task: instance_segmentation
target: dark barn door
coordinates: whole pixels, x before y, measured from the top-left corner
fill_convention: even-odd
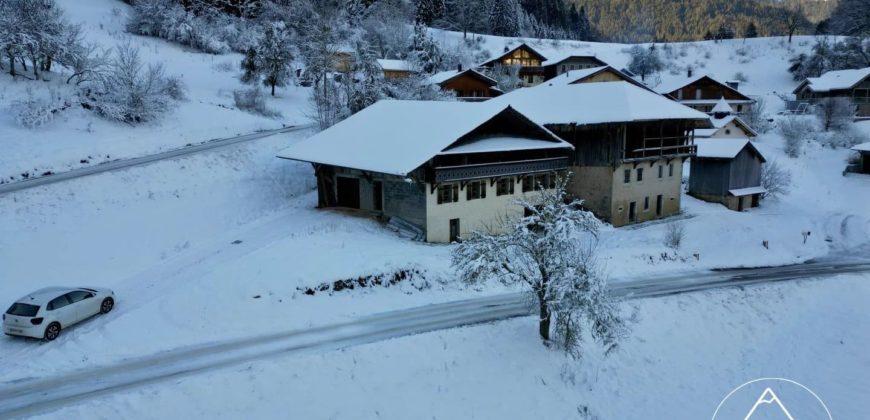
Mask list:
[[[632,223],[636,222],[636,202],[630,202],[629,207],[629,222]]]
[[[656,214],[657,218],[662,216],[663,206],[663,195],[658,195],[656,201]]]
[[[460,231],[460,219],[449,219],[449,242],[453,243],[459,241]]]
[[[383,181],[374,181],[373,186],[373,204],[374,210],[379,211],[383,210]]]
[[[360,207],[360,192],[359,179],[355,178],[337,177],[337,205],[340,207],[345,207],[359,209]]]

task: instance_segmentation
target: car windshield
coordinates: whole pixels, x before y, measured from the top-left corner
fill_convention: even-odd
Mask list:
[[[39,309],[39,306],[22,303],[14,303],[6,312],[6,314],[20,316],[28,317],[32,317],[36,315]]]

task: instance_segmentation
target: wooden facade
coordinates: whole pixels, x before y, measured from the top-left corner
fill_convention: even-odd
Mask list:
[[[476,71],[470,69],[458,73],[454,76],[438,84],[442,90],[454,92],[457,97],[461,100],[470,101],[481,101],[501,95],[503,93],[496,87],[497,83],[493,80],[483,75]]]
[[[507,50],[501,55],[482,64],[482,67],[492,68],[498,65],[505,67],[511,67],[515,66],[519,67],[519,76],[523,81],[526,86],[534,86],[544,81],[544,71],[542,65],[546,58],[528,45],[524,43],[512,49]]]
[[[794,93],[797,100],[801,102],[813,103],[824,98],[835,98],[840,97],[850,99],[856,106],[856,115],[859,117],[870,117],[870,75],[851,87],[843,89],[835,89],[827,91],[815,91],[810,83],[805,81],[795,89]]]
[[[702,76],[678,88],[671,90],[660,92],[685,105],[702,112],[711,113],[717,102],[723,98],[732,108],[733,113],[738,114],[743,114],[749,111],[754,101],[750,98],[724,83],[718,81],[708,76]]]

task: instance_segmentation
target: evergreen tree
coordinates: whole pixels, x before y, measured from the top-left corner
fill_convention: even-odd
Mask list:
[[[490,33],[494,35],[505,36],[517,36],[519,31],[518,19],[519,5],[517,0],[493,0],[489,12],[489,21]]]
[[[424,24],[428,26],[432,24],[434,21],[443,17],[446,9],[445,0],[416,0],[416,21]]]
[[[832,31],[839,35],[867,37],[870,36],[870,3],[866,0],[840,0],[832,13],[830,19],[830,23]]]
[[[747,26],[744,33],[744,38],[757,38],[758,34],[757,29],[754,23],[755,22],[750,22]]]
[[[707,41],[712,40],[716,39],[715,38],[711,31],[707,30],[707,31],[704,36],[703,39]]]
[[[259,83],[261,76],[261,70],[259,67],[257,52],[255,48],[251,47],[247,51],[241,63],[242,74],[241,78],[242,83],[253,85]]]
[[[415,27],[411,45],[409,59],[417,66],[419,70],[425,73],[433,73],[439,70],[443,60],[443,56],[438,43],[429,36],[428,29],[424,24],[418,23]]]
[[[293,58],[290,40],[290,34],[283,22],[276,22],[268,26],[263,36],[258,44],[256,54],[263,77],[263,84],[271,88],[271,95],[275,97],[275,88],[286,86],[292,76],[290,68]]]

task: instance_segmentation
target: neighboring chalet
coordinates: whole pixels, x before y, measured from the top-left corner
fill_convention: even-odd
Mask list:
[[[492,100],[489,104],[510,105],[534,121],[548,128],[575,147],[570,164],[573,175],[569,189],[572,194],[585,200],[585,205],[599,216],[617,226],[669,216],[679,212],[683,161],[695,155],[693,132],[696,127],[709,127],[709,116],[627,82],[583,83],[564,86],[545,86],[532,89],[520,89]]]
[[[460,66],[457,70],[443,71],[433,75],[427,80],[433,84],[437,84],[442,90],[454,92],[458,99],[465,101],[475,101],[480,102],[501,95],[502,91],[497,88],[497,81],[473,69],[462,70]]]
[[[731,210],[739,211],[758,206],[762,195],[767,191],[761,186],[761,167],[766,160],[747,138],[709,138],[695,140],[698,155],[692,158],[688,193],[702,200],[721,203]]]
[[[812,103],[822,98],[837,97],[843,97],[851,99],[857,105],[857,116],[862,117],[870,117],[870,67],[865,68],[845,70],[830,71],[817,78],[807,78],[793,91],[798,101]]]
[[[731,82],[723,83],[707,75],[684,78],[666,82],[656,88],[658,92],[696,110],[707,113],[712,113],[713,109],[720,100],[724,98],[735,114],[743,114],[748,112],[755,101],[738,91],[739,82]]]
[[[400,80],[409,77],[413,71],[413,67],[411,63],[405,60],[391,59],[378,59],[377,62],[383,72],[384,80]]]
[[[391,224],[411,227],[429,242],[452,242],[475,230],[498,231],[500,220],[523,217],[524,209],[514,201],[520,197],[533,198],[539,188],[555,188],[555,176],[567,169],[572,146],[508,106],[500,107],[452,101],[396,101],[385,100],[376,103],[341,122],[281,152],[279,157],[313,163],[318,187],[318,206],[361,209],[389,219]]]
[[[519,66],[519,76],[526,87],[535,86],[547,80],[552,79],[564,73],[574,70],[579,70],[597,67],[606,66],[606,63],[594,56],[586,55],[564,55],[557,58],[549,59],[528,45],[524,43],[512,49],[506,47],[503,54],[484,63],[480,67],[492,68],[498,65],[505,66]]]
[[[484,63],[480,67],[492,68],[498,65],[506,67],[511,66],[519,66],[519,76],[522,80],[525,86],[534,86],[544,81],[544,71],[542,64],[547,58],[526,44],[523,43],[511,50],[506,47],[503,54]]]
[[[859,159],[852,172],[862,173],[866,174],[870,174],[870,142],[866,143],[862,143],[852,147],[851,149],[859,154]]]
[[[555,78],[563,74],[576,70],[581,70],[607,66],[607,64],[593,55],[569,55],[546,60],[542,63],[544,76],[545,81]]]
[[[633,84],[646,90],[652,91],[649,87],[626,74],[609,66],[600,66],[578,70],[571,70],[556,77],[548,80],[537,86],[564,86],[572,84],[587,83],[610,82],[624,81]]]
[[[695,129],[695,138],[750,138],[755,137],[759,134],[737,115],[733,115],[731,106],[722,98],[713,108],[710,119],[713,128],[699,129]]]

